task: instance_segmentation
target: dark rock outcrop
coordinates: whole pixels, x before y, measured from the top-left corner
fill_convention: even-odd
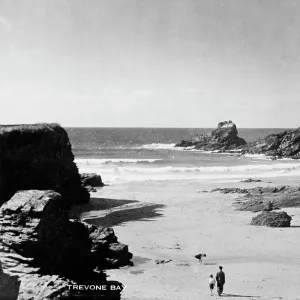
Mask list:
[[[22,282],[22,288],[20,292],[22,299],[30,299],[33,294],[38,299],[57,299],[62,295],[72,295],[67,285],[74,284],[90,285],[101,284],[116,284],[106,280],[106,274],[99,272],[103,268],[100,258],[105,262],[107,253],[98,249],[99,262],[95,258],[92,239],[90,237],[90,230],[85,224],[75,221],[70,221],[63,201],[58,193],[51,191],[30,190],[17,192],[11,200],[3,204],[0,210],[0,248],[1,260],[5,262],[6,270],[20,275]],[[118,241],[112,229],[95,231],[94,235],[99,234],[99,240],[108,241],[107,250]],[[120,299],[120,289],[112,293],[104,292],[106,299]],[[72,294],[82,295],[82,291],[76,291]],[[119,262],[124,256],[118,255]],[[95,291],[88,292],[95,295]],[[112,257],[107,255],[108,260]]]
[[[88,190],[93,188],[89,184],[104,186],[100,176],[95,177],[87,184],[87,179],[83,185],[75,162],[67,132],[57,124],[37,124],[28,125],[0,126],[0,256],[5,274],[0,267],[0,299],[7,300],[10,295],[17,294],[20,286],[19,300],[57,300],[64,296],[71,296],[63,299],[88,299],[83,294],[91,296],[101,295],[103,299],[120,299],[120,289],[113,292],[90,292],[76,291],[70,292],[68,285],[73,284],[121,286],[119,282],[106,281],[106,273],[101,271],[102,267],[95,259],[93,244],[88,227],[79,221],[70,220],[66,209],[75,204],[87,203],[90,196]],[[125,261],[124,256],[129,256],[128,247],[119,243],[113,233],[114,238],[107,245],[107,252],[118,253],[116,256],[118,265]],[[105,257],[106,252],[97,252],[98,257]],[[18,284],[16,273],[20,278],[22,285]],[[106,257],[111,260],[111,254]]]
[[[274,210],[279,208],[292,207],[300,207],[300,187],[292,186],[284,186],[272,187],[258,187],[247,189],[233,188],[215,189],[210,192],[220,192],[225,194],[232,193],[241,194],[236,200],[235,205],[237,210],[257,212],[262,211],[269,211]]]
[[[87,202],[89,201],[89,194],[87,190],[81,186],[81,182],[77,167],[74,161],[74,156],[71,150],[71,145],[67,133],[63,128],[56,124],[37,124],[33,125],[14,125],[0,126],[0,205],[10,199],[17,191],[34,189],[39,190],[54,190],[60,193],[69,205]]]
[[[120,243],[115,235],[114,230],[111,228],[103,227],[105,228],[99,228],[95,226],[91,225],[87,225],[89,229],[89,235],[92,241],[92,251],[94,259],[97,263],[98,267],[105,268],[116,268],[128,265],[132,265],[131,259],[133,255],[129,251],[127,245]]]
[[[117,286],[122,286],[120,282],[114,281],[108,281],[105,273],[94,273],[79,280],[71,280],[65,277],[62,277],[56,274],[41,274],[39,268],[32,267],[31,263],[31,259],[26,258],[17,254],[11,249],[9,247],[3,246],[2,247],[0,242],[1,252],[1,259],[3,263],[3,270],[13,278],[17,272],[22,283],[20,289],[18,298],[14,298],[12,299],[25,300],[72,300],[101,299],[120,300],[120,294],[121,290],[110,291],[109,288],[105,291],[85,290],[79,290],[69,289],[70,285],[105,285],[108,287],[112,285]],[[6,300],[7,298],[1,298],[1,300]]]
[[[248,183],[257,182],[261,182],[263,181],[259,179],[255,179],[250,178],[243,180],[240,181],[243,182]]]
[[[19,294],[20,284],[21,283],[18,276],[14,275],[15,276],[4,273],[2,268],[2,264],[0,260],[0,299],[7,300],[17,300]]]
[[[250,189],[233,188],[217,188],[210,191],[213,192],[219,192],[225,194],[231,193],[244,194],[248,194],[250,193]]]
[[[239,148],[243,153],[258,154],[264,154],[269,156],[278,157],[289,157],[293,158],[298,159],[300,158],[300,128],[297,129],[269,135],[262,139],[257,140]]]
[[[84,186],[99,187],[103,187],[104,185],[102,181],[102,180],[101,176],[95,173],[82,173],[81,175],[80,173],[82,185]]]
[[[224,152],[242,154],[262,154],[270,156],[274,159],[285,157],[288,157],[296,159],[300,159],[300,127],[297,129],[271,134],[264,138],[248,143],[243,139],[238,136],[238,132],[235,124],[231,121],[219,122],[217,129],[212,131],[211,135],[197,135],[188,141],[183,140],[175,146],[177,147],[188,147],[205,151]]]
[[[227,121],[223,122],[219,122],[217,129],[213,130],[211,134],[212,141],[210,142],[215,143],[219,146],[219,145],[226,150],[228,149],[232,149],[238,146],[246,144],[246,141],[238,136],[238,132],[235,124],[231,121]]]
[[[91,250],[92,244],[90,239],[88,230],[82,223],[76,222],[70,222],[62,200],[60,195],[52,191],[40,191],[30,190],[16,193],[11,200],[2,205],[0,212],[0,228],[1,240],[4,245],[8,246],[17,253],[25,257],[35,258],[33,264],[39,267],[43,273],[58,274],[76,278],[81,276],[81,274],[90,274],[96,266],[92,259]]]
[[[270,211],[272,212],[263,212],[252,218],[251,225],[259,226],[278,227],[290,227],[290,222],[291,224],[292,217],[290,216],[285,212],[276,212]]]
[[[190,141],[182,140],[181,142],[176,144],[175,147],[183,147],[185,148],[195,146],[196,143],[194,141]]]
[[[207,151],[215,151],[219,150],[220,151],[233,150],[238,147],[246,144],[246,141],[238,136],[238,132],[235,124],[231,121],[225,121],[219,123],[217,128],[212,131],[211,135],[198,135],[194,137],[191,141],[182,141],[178,144],[176,144],[176,147],[189,147],[193,146],[196,149]]]

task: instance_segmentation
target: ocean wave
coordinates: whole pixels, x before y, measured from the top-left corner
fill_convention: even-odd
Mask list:
[[[209,180],[226,180],[224,181],[232,180],[239,181],[246,178],[258,178],[284,176],[300,176],[300,163],[292,163],[288,162],[264,164],[243,165],[233,166],[204,166],[200,167],[192,166],[176,166],[157,164],[152,164],[148,166],[135,164],[131,165],[121,164],[109,165],[105,165],[105,159],[100,162],[99,158],[98,160],[81,160],[79,164],[77,160],[79,171],[82,173],[95,173],[100,174],[105,183],[110,184],[118,184],[134,182],[148,182],[182,180],[204,181]]]
[[[176,172],[178,173],[183,172],[191,172],[216,173],[232,172],[257,171],[283,171],[300,168],[300,161],[286,162],[280,162],[265,164],[252,164],[229,166],[220,165],[216,166],[180,166],[172,165],[156,164],[154,163],[162,161],[162,159],[112,159],[75,159],[75,163],[81,168],[89,168],[89,167],[97,169],[98,165],[100,170],[102,165],[110,165],[112,164],[116,166],[111,168],[111,169],[123,172],[149,173]],[[151,164],[151,167],[146,168],[143,166],[137,166],[140,164],[142,165],[147,164]],[[130,166],[131,164],[136,166]]]
[[[149,144],[146,144],[136,148],[142,149],[159,150],[165,150],[174,149],[176,144],[174,143],[169,144],[159,143],[153,143]]]
[[[146,164],[155,163],[156,161],[160,161],[163,159],[132,159],[122,158],[113,158],[109,159],[75,159],[75,163],[77,163],[81,165],[93,165],[112,164]]]
[[[215,173],[233,172],[254,171],[278,171],[282,170],[282,171],[300,168],[300,164],[289,164],[281,164],[259,165],[252,165],[230,166],[214,166],[192,167],[187,167],[165,166],[147,169],[143,168],[134,168],[126,167],[122,168],[123,171],[128,172],[152,173],[161,172],[192,172]]]

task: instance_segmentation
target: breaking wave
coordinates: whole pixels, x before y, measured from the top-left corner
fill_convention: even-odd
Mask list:
[[[155,163],[156,161],[160,161],[163,159],[139,159],[117,158],[109,158],[107,159],[75,159],[75,163],[82,165],[93,165],[114,164],[148,164]]]

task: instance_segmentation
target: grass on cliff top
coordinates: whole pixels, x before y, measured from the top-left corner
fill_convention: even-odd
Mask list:
[[[39,123],[35,124],[26,124],[6,125],[0,125],[0,134],[10,133],[14,131],[17,131],[23,133],[31,132],[31,133],[44,131],[51,130],[60,130],[62,127],[57,123]]]

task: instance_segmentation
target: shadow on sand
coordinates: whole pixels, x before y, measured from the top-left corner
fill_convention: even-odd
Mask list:
[[[134,200],[128,200],[104,198],[97,198],[93,197],[95,198],[91,198],[88,204],[85,205],[89,207],[89,210],[93,209],[98,210],[104,210],[113,208],[125,205],[128,204],[137,203],[140,201]]]
[[[110,227],[114,226],[119,225],[126,222],[142,220],[143,221],[152,221],[152,219],[164,215],[157,210],[164,208],[166,205],[159,204],[155,204],[145,203],[145,206],[140,206],[141,202],[134,200],[122,200],[103,198],[91,198],[89,203],[75,207],[74,206],[70,212],[70,217],[77,217],[86,214],[86,217],[84,217],[84,221],[90,224],[103,227]],[[87,214],[90,212],[100,211],[99,212],[106,210],[108,212],[104,215],[99,214],[99,218],[94,212],[90,218]],[[131,206],[126,207],[125,205],[137,203],[137,207]],[[118,208],[115,211],[114,208]],[[122,210],[122,205],[124,207]]]
[[[248,295],[244,295],[232,294],[223,293],[222,296],[223,297],[237,297],[244,298],[242,297],[247,298],[260,298],[260,296],[255,296],[251,295],[253,296]]]

